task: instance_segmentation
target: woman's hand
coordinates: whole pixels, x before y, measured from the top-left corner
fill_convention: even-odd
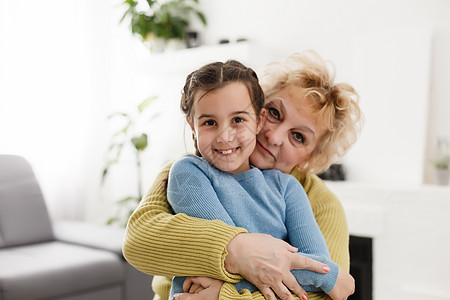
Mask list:
[[[290,270],[295,269],[306,269],[321,273],[327,273],[329,270],[329,266],[301,255],[296,254],[298,249],[281,240],[266,234],[250,233],[237,234],[227,245],[227,250],[228,254],[225,259],[225,269],[231,273],[239,274],[252,283],[258,288],[267,300],[276,300],[275,293],[280,298],[284,300],[294,300],[291,291],[301,299],[307,299],[307,294],[296,280]]]
[[[333,300],[346,300],[349,296],[353,294],[355,290],[355,283],[353,277],[347,272],[339,268],[338,276],[336,282],[335,286],[332,291],[328,294]]]
[[[187,277],[184,282],[183,287],[184,293],[174,294],[174,300],[218,300],[219,296],[220,290],[223,284],[223,281],[207,277]]]

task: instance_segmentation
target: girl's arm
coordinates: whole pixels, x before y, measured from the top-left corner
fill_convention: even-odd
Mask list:
[[[314,215],[327,244],[331,257],[332,261],[336,262],[342,270],[349,272],[350,268],[349,243],[349,234],[347,222],[343,207],[336,195],[330,191],[323,181],[317,176],[313,174],[304,174],[300,169],[295,168],[291,173],[302,185],[309,199]]]
[[[304,190],[298,181],[290,175],[280,174],[280,184],[285,184],[286,218],[286,226],[290,244],[298,248],[300,254],[304,255],[327,264],[330,268],[329,273],[321,274],[305,270],[291,270],[298,282],[302,284],[306,291],[318,291],[322,290],[328,294],[331,292],[335,285],[339,271],[338,265],[331,261],[330,256],[325,240],[315,219],[310,203]]]

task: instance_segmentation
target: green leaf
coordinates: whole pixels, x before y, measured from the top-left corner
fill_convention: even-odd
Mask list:
[[[149,6],[149,7],[153,7],[153,5],[157,3],[157,0],[147,0],[147,2]]]
[[[197,16],[200,20],[205,27],[207,25],[207,21],[205,16],[202,12],[198,11],[196,13]]]
[[[108,150],[108,156],[110,160],[108,161],[107,165],[110,166],[116,163],[117,163],[122,151],[124,144],[125,143],[113,143],[115,144],[111,144]]]
[[[125,18],[129,15],[131,15],[131,16],[136,13],[135,6],[136,8],[137,3],[132,4],[126,3],[131,1],[124,1],[124,4],[129,4],[129,8],[125,11],[119,22],[119,24],[123,22]]]
[[[444,156],[438,159],[433,160],[433,165],[434,163],[435,168],[440,169],[449,169],[450,165],[450,156]]]
[[[131,201],[135,201],[137,197],[132,196],[128,196],[124,198],[117,201],[118,204],[123,205],[129,203]]]
[[[106,176],[107,176],[109,167],[106,167],[103,169],[101,181],[101,185],[104,185],[104,183]]]
[[[133,7],[137,6],[138,2],[134,0],[124,0],[123,3],[124,4],[128,4],[128,5]]]
[[[161,117],[161,113],[157,112],[159,113],[155,113],[151,115],[148,121],[150,122],[159,117],[160,115]]]
[[[143,11],[136,11],[137,1],[125,0],[123,3],[129,7],[120,21],[124,21],[126,15],[130,17],[130,26],[132,34],[140,37],[142,41],[147,41],[149,35],[166,40],[175,39],[184,39],[186,31],[190,24],[190,17],[193,16],[199,19],[205,26],[207,22],[204,14],[197,9],[199,0],[169,0],[165,1],[151,0],[146,0],[147,8]]]
[[[125,126],[117,131],[113,136],[114,137],[116,137],[122,135],[126,135],[126,134],[131,126],[132,126],[133,122],[131,119],[125,124]]]
[[[150,104],[156,99],[159,97],[156,96],[152,96],[148,98],[141,102],[138,106],[139,113],[140,112],[141,112]]]
[[[120,220],[116,217],[112,217],[108,219],[107,219],[106,223],[107,225],[111,225],[119,221]]]
[[[134,137],[131,140],[136,149],[136,150],[141,151],[145,150],[145,149],[148,145],[148,139],[146,134],[144,133],[143,132],[140,136]]]
[[[128,114],[120,112],[116,112],[114,113],[113,113],[107,116],[107,119],[111,119],[117,116],[127,117],[125,118],[130,119],[130,116]]]

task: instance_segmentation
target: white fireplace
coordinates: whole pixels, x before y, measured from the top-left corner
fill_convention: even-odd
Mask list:
[[[327,182],[327,184],[342,202],[347,217],[350,235],[373,238],[373,300],[419,299],[436,300],[450,299],[450,187],[427,185],[381,185],[346,182]]]

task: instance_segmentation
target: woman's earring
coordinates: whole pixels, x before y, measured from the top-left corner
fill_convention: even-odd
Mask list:
[[[256,135],[257,133],[258,135],[261,130],[263,126],[264,121],[265,120],[261,119],[257,127]]]

